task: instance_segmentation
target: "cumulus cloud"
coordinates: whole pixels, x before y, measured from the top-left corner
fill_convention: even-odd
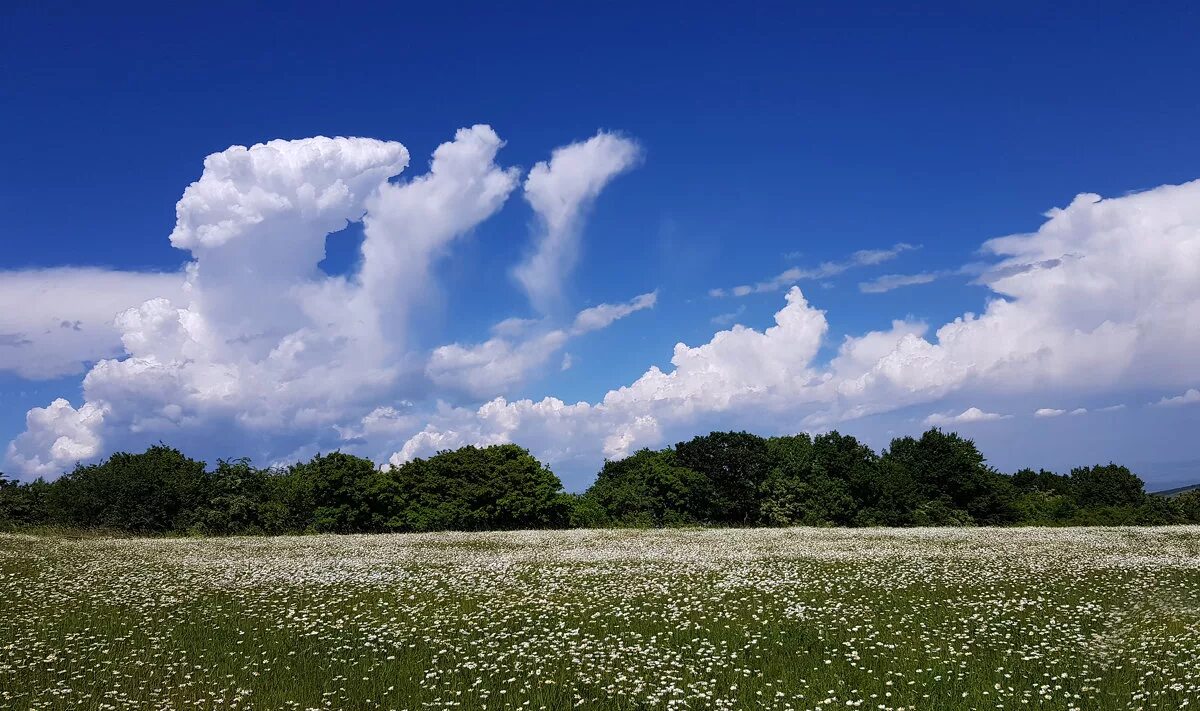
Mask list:
[[[230,430],[264,434],[331,430],[355,409],[387,397],[420,376],[420,366],[403,347],[406,310],[421,298],[419,291],[429,267],[451,241],[494,213],[517,184],[518,174],[493,162],[502,143],[489,127],[477,126],[462,131],[435,151],[428,173],[408,182],[387,182],[408,164],[408,152],[400,143],[356,138],[317,138],[234,147],[207,157],[201,177],[183,192],[170,242],[192,254],[181,293],[147,300],[121,313],[115,320],[126,358],[100,360],[84,378],[84,404],[76,411],[63,401],[52,406],[55,419],[40,413],[8,448],[8,459],[19,471],[40,472],[68,466],[80,456],[137,435],[224,424]],[[365,220],[362,267],[352,278],[324,276],[315,266],[324,258],[326,237],[357,220]],[[83,445],[46,448],[50,438],[64,436]],[[66,420],[89,432],[55,435]]]
[[[825,279],[838,275],[857,267],[877,265],[896,258],[904,252],[919,248],[908,243],[898,243],[887,249],[861,250],[855,252],[846,259],[839,261],[825,262],[814,268],[790,268],[775,276],[751,285],[740,285],[728,289],[718,288],[709,290],[709,296],[720,298],[729,295],[741,297],[756,293],[774,292],[782,290],[801,281]]]
[[[93,268],[53,268],[32,270],[0,272],[0,304],[10,305],[0,310],[0,371],[9,371],[27,379],[48,379],[84,372],[87,363],[118,355],[121,350],[121,335],[115,323],[118,314],[154,297],[179,298],[185,278],[180,274],[119,271]]]
[[[383,183],[365,200],[363,259],[358,278],[364,311],[373,310],[380,321],[379,329],[391,347],[396,348],[405,332],[405,320],[396,317],[427,288],[429,268],[434,259],[444,256],[454,239],[465,234],[497,212],[517,185],[520,172],[515,168],[501,169],[494,160],[503,142],[489,126],[478,125],[457,131],[454,141],[445,143],[436,149],[427,174],[401,184]]]
[[[578,261],[581,221],[594,200],[613,178],[632,167],[639,159],[640,149],[633,141],[613,133],[601,132],[590,139],[556,149],[548,162],[540,162],[534,166],[525,182],[524,195],[538,218],[538,235],[534,249],[527,259],[513,270],[514,277],[525,291],[532,305],[543,314],[549,312],[562,302],[562,285]]]
[[[1046,418],[1057,417],[1066,414],[1067,411],[1063,409],[1045,408],[1041,408],[1034,411],[1034,416],[1038,418]]]
[[[971,407],[957,414],[951,413],[934,413],[925,418],[924,423],[931,426],[956,425],[992,421],[1011,418],[1011,415],[987,412],[975,407]]]
[[[443,388],[461,391],[476,397],[492,396],[522,382],[530,371],[543,367],[567,342],[569,335],[563,330],[557,329],[525,340],[515,342],[504,337],[494,337],[482,343],[469,345],[451,344],[437,347],[431,355],[425,371],[432,381]]]
[[[1155,404],[1155,406],[1164,407],[1172,407],[1200,403],[1200,390],[1194,388],[1190,388],[1178,396],[1164,397]]]
[[[26,414],[26,430],[7,446],[7,462],[27,476],[54,476],[62,473],[62,469],[77,462],[89,460],[100,454],[102,443],[98,433],[108,412],[107,406],[102,403],[88,402],[78,409],[73,408],[67,400],[58,398],[45,408],[33,408]]]
[[[396,462],[426,450],[436,442],[522,441],[553,461],[558,454],[567,462],[591,446],[593,458],[616,455],[697,426],[713,413],[730,413],[741,423],[774,412],[816,427],[941,399],[950,394],[1034,394],[1050,389],[1071,393],[1102,392],[1117,388],[1182,384],[1200,379],[1200,181],[1108,199],[1082,194],[1066,208],[1051,210],[1039,231],[988,241],[983,250],[997,259],[986,283],[994,292],[982,313],[966,313],[929,334],[925,323],[898,320],[888,329],[846,338],[829,364],[813,362],[827,330],[824,312],[810,306],[797,287],[791,290],[773,328],[761,332],[741,327],[717,333],[709,343],[693,348],[677,344],[670,372],[653,366],[633,384],[610,391],[599,402],[568,405],[551,398],[539,402],[494,400],[478,410],[448,408],[433,417],[429,426],[397,451]],[[939,415],[957,422],[999,416],[974,409]]]
[[[655,294],[558,318],[561,278],[574,262],[584,212],[602,186],[636,159],[636,146],[608,133],[557,151],[526,180],[525,193],[541,224],[530,259],[517,269],[518,282],[543,317],[505,320],[481,344],[454,344],[426,353],[412,346],[410,317],[435,287],[433,266],[460,238],[497,211],[518,183],[516,172],[495,164],[502,143],[487,126],[464,129],[436,151],[428,173],[411,181],[389,181],[409,160],[401,144],[361,139],[277,141],[209,156],[200,179],[183,193],[171,242],[192,253],[180,293],[148,299],[114,319],[125,357],[100,360],[84,378],[82,405],[59,401],[29,412],[27,430],[8,446],[9,466],[27,474],[58,471],[117,447],[193,432],[258,437],[269,461],[328,442],[357,442],[398,462],[456,445],[519,441],[553,466],[593,471],[601,457],[617,457],[711,425],[784,429],[823,426],[954,397],[981,402],[994,395],[1062,398],[1066,402],[1122,389],[1191,390],[1163,401],[1182,405],[1200,398],[1194,387],[1200,380],[1200,181],[1109,199],[1087,194],[1050,213],[1038,231],[991,240],[982,247],[991,260],[980,281],[992,292],[983,307],[937,327],[912,319],[895,319],[888,327],[829,343],[827,313],[793,285],[766,330],[733,325],[698,345],[675,344],[668,367],[649,366],[640,377],[592,402],[494,397],[530,373],[553,366],[565,342],[655,303]],[[326,240],[357,219],[364,222],[363,266],[353,275],[329,278],[317,269]],[[884,262],[895,249],[861,252],[818,273]],[[945,422],[981,422],[1001,415],[973,409],[934,413]],[[25,331],[5,328],[0,350],[28,347]],[[803,275],[763,281],[764,292]],[[480,404],[450,393],[464,388]]]
[[[811,307],[797,287],[787,293],[787,305],[775,315],[775,325],[763,331],[738,326],[715,334],[708,343],[691,348],[681,342],[675,346],[670,373],[653,366],[633,384],[611,391],[596,405],[584,402],[569,404],[551,396],[540,401],[495,399],[477,408],[443,408],[432,417],[429,426],[406,442],[391,459],[395,464],[451,446],[516,441],[527,443],[552,461],[567,462],[580,458],[621,457],[639,447],[654,443],[667,431],[710,413],[731,411],[771,399],[775,407],[803,404],[797,398],[818,396],[804,393],[807,386],[819,384],[819,375],[808,367],[818,350],[827,327],[823,312]]]
[[[30,412],[26,430],[7,447],[8,466],[27,475],[56,472],[117,447],[141,446],[161,436],[177,441],[216,435],[261,445],[258,455],[269,461],[331,443],[382,447],[409,439],[429,419],[428,402],[440,392],[463,390],[492,396],[541,367],[568,340],[655,305],[656,293],[644,294],[627,303],[595,305],[554,329],[547,319],[510,319],[494,327],[492,339],[476,346],[447,345],[427,356],[412,344],[410,318],[437,289],[432,268],[458,240],[497,212],[520,182],[519,170],[495,163],[503,142],[489,126],[466,127],[435,150],[427,173],[408,180],[392,180],[410,161],[401,143],[358,138],[315,138],[233,147],[205,158],[203,172],[180,198],[170,242],[193,257],[181,276],[130,275],[84,271],[51,275],[65,302],[89,303],[88,289],[105,293],[82,311],[46,311],[74,335],[103,319],[109,330],[62,359],[100,359],[83,378],[83,402],[77,409],[64,399]],[[569,269],[587,208],[608,181],[637,160],[637,147],[627,139],[607,133],[554,151],[550,162],[537,165],[526,183],[526,195],[542,225],[530,264]],[[342,238],[343,227],[361,220],[364,234],[358,270],[347,276],[327,276],[318,269],[328,240]],[[0,331],[0,355],[40,347],[29,320]],[[551,281],[536,279],[540,267],[526,271],[530,293],[551,294]],[[9,279],[19,293],[28,286]]]

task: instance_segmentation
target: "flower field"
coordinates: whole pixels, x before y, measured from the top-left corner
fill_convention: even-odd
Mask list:
[[[1178,709],[1200,703],[1200,527],[1126,529],[782,529],[548,532],[208,539],[80,539],[0,535],[0,707],[7,709],[822,709]]]

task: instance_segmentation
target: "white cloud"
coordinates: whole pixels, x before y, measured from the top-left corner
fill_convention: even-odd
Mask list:
[[[115,319],[127,358],[99,361],[84,378],[84,403],[73,420],[89,434],[69,437],[87,446],[46,448],[67,414],[57,402],[55,419],[38,415],[8,449],[8,461],[20,471],[49,471],[70,465],[80,453],[118,446],[129,438],[207,428],[257,434],[273,449],[272,438],[316,437],[420,381],[422,365],[405,349],[406,315],[423,297],[427,271],[451,241],[494,213],[517,184],[518,173],[498,167],[493,160],[502,143],[489,127],[475,125],[436,150],[428,175],[394,185],[387,180],[405,167],[409,154],[400,143],[352,138],[318,138],[235,147],[207,157],[202,177],[186,189],[179,203],[171,243],[192,253],[182,296],[148,300]],[[365,219],[362,267],[352,278],[323,276],[315,266],[324,258],[326,236],[359,219]]]
[[[534,166],[525,182],[524,195],[539,219],[539,232],[534,250],[525,261],[513,270],[513,275],[525,291],[532,305],[542,313],[549,313],[562,302],[562,284],[578,261],[581,221],[594,200],[613,178],[632,167],[639,160],[640,150],[634,142],[614,134],[601,132],[590,139],[556,149],[548,162],[541,162]]]
[[[521,323],[519,328],[514,328],[514,319],[508,319],[492,329],[494,333],[500,332],[513,335],[496,335],[482,343],[470,345],[452,344],[441,346],[433,350],[425,372],[435,384],[449,391],[457,391],[479,398],[494,397],[523,382],[532,371],[544,369],[551,357],[561,350],[570,338],[608,327],[614,322],[635,312],[653,307],[657,300],[657,292],[640,295],[625,303],[599,305],[582,310],[575,317],[570,328],[527,334],[533,324]],[[570,367],[570,359],[565,357],[561,371]]]
[[[1089,413],[1087,409],[1082,407],[1073,409],[1069,411],[1065,409],[1041,408],[1034,412],[1034,416],[1038,418],[1045,418],[1058,417],[1063,415],[1078,416]]]
[[[864,293],[884,293],[901,287],[931,283],[939,277],[938,273],[932,272],[921,273],[905,275],[901,274],[893,274],[883,275],[876,278],[859,284],[860,291]]]
[[[443,256],[455,239],[467,233],[497,212],[517,185],[520,172],[515,168],[502,169],[495,164],[496,154],[504,144],[489,126],[478,125],[457,131],[454,141],[445,143],[437,148],[427,174],[402,184],[384,183],[365,200],[363,262],[358,278],[364,311],[375,311],[380,330],[390,347],[397,348],[406,332],[403,311],[428,289],[428,269],[434,260]]]
[[[256,438],[269,461],[330,442],[361,441],[372,453],[393,452],[393,462],[466,443],[522,442],[551,465],[594,470],[602,456],[614,457],[710,426],[787,429],[825,425],[942,400],[948,395],[984,403],[992,395],[1086,401],[1101,393],[1150,388],[1176,392],[1200,382],[1200,181],[1109,199],[1084,194],[1049,217],[1037,232],[992,240],[983,246],[996,262],[979,272],[992,297],[978,314],[969,312],[936,329],[913,319],[894,320],[887,328],[845,338],[827,362],[827,315],[793,286],[767,330],[734,326],[695,346],[676,344],[667,368],[654,367],[594,402],[495,399],[459,408],[448,392],[465,389],[487,398],[539,368],[552,366],[565,341],[654,303],[654,295],[584,310],[572,318],[508,319],[480,345],[450,345],[428,354],[413,344],[410,321],[433,291],[434,264],[458,239],[497,211],[517,184],[517,173],[494,162],[502,141],[487,127],[475,126],[437,150],[429,173],[413,181],[387,182],[409,159],[402,145],[362,139],[311,139],[238,148],[208,157],[203,177],[184,192],[172,241],[192,254],[181,293],[146,300],[114,320],[126,357],[99,361],[83,380],[84,400],[77,409],[63,400],[29,411],[27,430],[8,447],[8,465],[25,474],[54,473],[118,447],[198,433],[229,447],[228,437]],[[537,308],[553,312],[562,275],[569,271],[587,202],[637,155],[631,143],[605,135],[559,150],[526,181],[526,194],[545,227],[519,281]],[[361,218],[366,236],[361,271],[347,277],[326,277],[317,268],[328,235]],[[894,249],[859,253],[820,272],[883,262]],[[936,415],[956,423],[1001,417],[972,408]],[[24,347],[15,329],[1,349]],[[1194,388],[1168,402],[1200,399]]]
[[[47,379],[84,372],[87,362],[115,356],[121,352],[121,335],[115,324],[117,314],[154,297],[179,298],[185,277],[181,274],[117,271],[92,268],[55,268],[0,272],[0,304],[7,305],[0,310],[0,371],[10,371],[26,379]]]
[[[740,298],[754,293],[777,292],[801,281],[824,279],[841,274],[856,267],[873,266],[894,259],[902,253],[920,248],[906,243],[898,243],[888,249],[858,250],[845,260],[830,262],[825,262],[814,268],[792,267],[771,278],[752,285],[739,285],[727,290],[719,288],[708,290],[711,297],[724,297],[727,293]]]
[[[544,366],[565,344],[570,336],[565,331],[557,329],[529,339],[515,342],[501,337],[494,337],[482,343],[470,345],[451,344],[438,347],[432,353],[425,371],[432,381],[443,388],[460,391],[476,397],[494,396],[522,382],[530,371]]]
[[[992,421],[1011,418],[1011,415],[986,412],[976,407],[970,407],[959,414],[949,413],[934,413],[925,418],[924,423],[930,426],[955,425]]]
[[[67,400],[58,398],[45,408],[33,408],[26,415],[26,431],[9,444],[7,450],[8,463],[24,474],[31,476],[55,476],[74,463],[89,460],[100,454],[102,442],[97,433],[107,413],[106,405],[96,403],[87,403],[78,409],[73,408]]]
[[[742,305],[733,311],[716,315],[709,320],[711,324],[721,326],[728,326],[734,323],[745,311],[745,305]]]
[[[1124,410],[1127,406],[1124,404],[1115,404],[1109,406],[1098,408],[1096,412],[1112,412]]]
[[[521,440],[554,463],[557,455],[570,462],[590,449],[592,459],[655,442],[671,433],[685,432],[723,412],[725,425],[742,426],[755,417],[802,418],[808,426],[821,426],[941,399],[948,395],[1087,393],[1192,382],[1200,377],[1200,181],[1105,200],[1093,195],[1080,195],[1067,208],[1052,210],[1039,231],[992,240],[983,249],[999,258],[986,283],[995,293],[981,314],[967,313],[927,335],[923,323],[896,320],[889,329],[846,339],[828,366],[813,362],[826,330],[824,313],[809,306],[798,289],[792,288],[773,328],[763,333],[741,327],[717,333],[708,344],[693,348],[677,344],[669,373],[652,367],[633,384],[610,391],[597,404],[496,400],[478,410],[451,409],[438,412],[427,429],[397,452],[397,461],[427,449],[427,443],[452,433],[455,442]],[[958,422],[998,416],[973,409],[939,416]],[[596,452],[596,442],[622,443],[611,452]],[[633,428],[635,421],[652,417],[656,427]]]
[[[806,365],[815,357],[827,327],[823,312],[810,307],[797,287],[787,293],[787,305],[775,315],[776,325],[761,332],[741,326],[715,334],[709,343],[695,347],[676,344],[671,362],[675,369],[668,373],[653,367],[631,385],[610,391],[598,405],[584,402],[569,405],[555,398],[511,401],[499,397],[474,410],[467,408],[441,408],[431,419],[430,426],[407,441],[391,459],[397,463],[453,445],[520,441],[551,461],[561,462],[623,456],[636,448],[654,443],[670,428],[685,425],[708,413],[734,411],[771,399],[774,408],[803,405],[803,398],[819,398],[815,391],[806,394],[806,388],[819,384],[820,377]]]
[[[582,310],[576,316],[571,330],[573,334],[581,334],[605,328],[614,322],[635,312],[646,309],[653,308],[657,302],[657,291],[639,295],[627,302],[618,304],[602,304]]]
[[[1191,388],[1179,395],[1171,397],[1164,397],[1153,405],[1161,407],[1172,407],[1200,403],[1200,390],[1195,388]]]

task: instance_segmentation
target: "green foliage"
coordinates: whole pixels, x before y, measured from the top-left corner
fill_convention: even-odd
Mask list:
[[[195,532],[210,535],[228,535],[238,533],[260,533],[264,531],[262,519],[266,472],[252,467],[248,459],[220,460],[217,469],[208,476],[206,501],[197,511],[191,528]]]
[[[984,458],[973,442],[953,433],[947,433],[935,428],[926,432],[918,439],[907,437],[894,439],[882,458],[883,466],[893,465],[907,477],[912,494],[926,502],[941,501],[946,511],[964,512],[966,519],[984,525],[998,525],[1015,521],[1017,516],[1015,507],[1016,491],[1010,481],[987,467]],[[912,522],[921,525],[941,525],[923,523],[928,516],[941,515],[942,508],[937,508],[914,518]],[[958,514],[948,514],[957,522],[962,517]],[[914,512],[915,517],[922,510],[919,505]]]
[[[624,459],[605,462],[595,482],[583,498],[604,512],[604,518],[614,524],[624,526],[655,526],[701,522],[710,520],[714,503],[713,486],[709,479],[700,473],[681,465],[675,452],[669,449],[657,451],[643,449]]]
[[[1034,489],[1018,495],[1015,501],[1015,506],[1017,513],[1017,520],[1028,525],[1052,525],[1062,523],[1074,519],[1078,509],[1073,498],[1067,495],[1054,493],[1038,489]]]
[[[1074,490],[1071,478],[1065,475],[1060,475],[1043,469],[1036,472],[1027,468],[1018,471],[1010,478],[1014,487],[1019,493],[1041,492],[1068,497],[1074,499]]]
[[[592,486],[584,494],[564,494],[559,478],[526,450],[512,444],[448,451],[383,470],[369,460],[341,452],[325,453],[283,469],[257,469],[246,459],[220,460],[214,470],[161,443],[139,454],[119,453],[100,463],[80,467],[55,481],[19,484],[0,477],[0,529],[51,527],[143,534],[231,535],[459,530],[472,531],[570,527],[654,527],[688,525],[837,526],[1162,525],[1200,522],[1200,489],[1169,497],[1145,495],[1143,482],[1126,467],[1112,464],[1076,468],[1068,475],[1026,468],[1008,477],[990,468],[973,441],[934,428],[917,437],[896,438],[880,456],[856,438],[836,432],[764,438],[745,432],[715,432],[660,450],[643,449],[624,459],[606,461]]]
[[[759,489],[759,509],[757,522],[766,525],[848,525],[853,519],[858,506],[851,493],[852,476],[845,473],[853,471],[855,447],[849,443],[854,438],[844,438],[835,433],[818,437],[816,444],[805,434],[786,437],[775,437],[766,441],[769,471]]]
[[[611,525],[611,521],[604,507],[600,505],[594,497],[586,495],[569,493],[563,494],[568,510],[568,519],[567,524],[569,528],[598,528]]]
[[[1143,482],[1126,467],[1110,463],[1111,464],[1075,468],[1070,473],[1071,486],[1077,503],[1082,507],[1115,507],[1140,505],[1145,497]]]
[[[49,523],[51,519],[48,496],[51,485],[41,479],[25,485],[7,479],[0,472],[0,529],[29,526],[37,526]]]
[[[975,525],[975,521],[967,511],[955,507],[946,499],[937,499],[924,502],[917,507],[912,516],[912,523],[918,526],[950,526],[959,527]]]
[[[766,441],[761,437],[744,432],[714,432],[675,446],[676,460],[679,465],[702,475],[711,489],[709,512],[709,519],[715,522],[734,524],[751,524],[758,509],[758,491],[767,474],[769,461]]]
[[[196,504],[204,500],[206,487],[205,463],[187,457],[177,450],[164,445],[155,445],[140,454],[117,453],[102,463],[85,466],[77,465],[74,471],[54,482],[50,491],[48,506],[59,523],[72,527],[122,530],[139,533],[161,533],[186,530],[193,522]]]
[[[378,470],[370,460],[339,452],[323,455],[319,454],[307,462],[296,464],[289,468],[286,476],[297,480],[293,485],[297,493],[312,502],[312,514],[307,529],[319,532],[343,533],[380,531],[385,529],[385,521],[389,512],[386,497],[379,495],[389,489],[389,475]]]
[[[416,459],[388,472],[390,480],[380,491],[390,513],[385,526],[390,530],[407,531],[462,530],[505,530],[523,528],[553,528],[567,525],[572,508],[570,499],[563,494],[560,480],[526,450],[515,445],[508,444],[479,448],[471,446],[452,451],[444,451],[428,459]]]
[[[1200,489],[1192,489],[1176,496],[1169,500],[1175,506],[1183,520],[1188,523],[1200,523]]]

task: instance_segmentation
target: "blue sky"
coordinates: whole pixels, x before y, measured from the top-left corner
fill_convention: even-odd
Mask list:
[[[1185,264],[1195,253],[1194,190],[1157,199],[1156,189],[1200,178],[1200,107],[1190,89],[1199,60],[1197,12],[1187,7],[1020,6],[921,10],[865,5],[762,5],[754,10],[673,5],[478,4],[442,8],[305,6],[285,13],[216,3],[189,10],[100,6],[48,8],[25,3],[6,9],[0,36],[0,121],[6,137],[0,179],[2,227],[0,353],[0,439],[11,442],[4,470],[48,475],[74,461],[164,438],[210,458],[248,454],[265,463],[340,445],[382,460],[402,451],[511,437],[548,459],[574,489],[625,446],[657,446],[711,427],[781,431],[838,427],[883,447],[891,435],[922,430],[930,416],[969,411],[1005,417],[961,418],[944,424],[975,438],[998,467],[1059,466],[1115,459],[1136,464],[1151,483],[1200,479],[1186,435],[1200,425],[1200,409],[1186,395],[1200,383],[1193,337],[1164,338],[1200,310]],[[332,404],[324,394],[271,399],[296,372],[244,371],[219,384],[192,374],[156,390],[142,374],[84,376],[96,361],[111,358],[169,363],[162,343],[130,355],[107,325],[117,313],[160,294],[219,330],[227,325],[179,293],[180,270],[197,255],[172,246],[177,201],[204,170],[204,156],[275,139],[352,135],[402,143],[411,159],[394,186],[427,172],[433,150],[475,124],[486,124],[504,143],[494,161],[518,172],[507,199],[432,252],[418,292],[403,296],[404,323],[364,337],[386,339],[391,380],[370,386],[347,381],[357,395]],[[787,287],[741,297],[709,294],[826,264],[841,266],[797,283],[810,307],[825,311],[825,330],[810,361],[719,360],[739,372],[663,397],[582,414],[520,413],[518,425],[481,424],[476,409],[495,397],[601,404],[610,391],[634,384],[652,365],[670,373],[675,343],[699,347],[736,322],[759,332],[773,324]],[[973,345],[953,357],[966,375],[934,384],[905,375],[860,394],[814,392],[822,375],[857,383],[870,367],[830,376],[828,366],[844,339],[891,329],[895,319],[926,323],[925,339],[966,312],[981,314],[998,294],[1025,303],[1033,332],[1094,333],[1092,346],[1054,338],[981,365]],[[528,172],[556,150],[601,135],[627,142],[637,154],[579,203],[578,260],[555,275],[563,293],[550,308],[537,308],[512,271],[536,249],[542,222],[523,192]],[[438,381],[429,363],[440,346],[481,344],[504,318],[542,319],[505,342],[510,349],[565,328],[577,311],[650,293],[655,303],[570,340],[511,378],[462,392],[463,369]],[[1155,200],[1100,203],[1056,224],[1071,236],[1046,236],[1010,254],[980,253],[987,239],[1037,231],[1081,192],[1117,199],[1140,190]],[[357,221],[328,239],[322,275],[357,280],[363,228]],[[1065,267],[1031,270],[1009,293],[986,269],[1032,256],[1084,255]],[[1104,290],[1104,259],[1165,290]],[[38,321],[83,325],[65,358],[77,367],[48,367],[64,346]],[[928,275],[929,283],[866,294],[860,284],[885,275]],[[371,434],[361,420],[381,406],[394,412],[388,432]],[[27,425],[26,413],[61,397],[70,403]],[[1055,286],[1058,275],[1090,282],[1074,297]],[[1106,321],[1138,331],[1127,340],[1095,330]],[[333,352],[330,378],[361,368]],[[493,368],[486,348],[455,367]],[[896,250],[893,259],[855,258],[861,250]],[[229,373],[243,355],[209,355]],[[787,372],[753,382],[764,361]],[[1144,243],[1148,258],[1111,246]],[[1032,417],[1037,409],[1065,409],[1058,417]],[[1004,366],[1016,357],[1042,365]]]

